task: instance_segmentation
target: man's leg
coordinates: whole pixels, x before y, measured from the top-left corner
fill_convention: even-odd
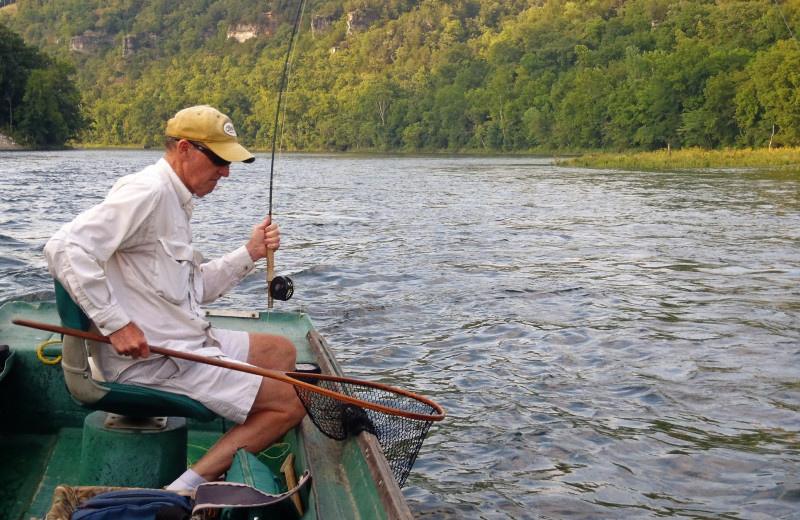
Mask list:
[[[262,378],[261,384],[250,412],[244,423],[235,426],[223,435],[220,439],[191,469],[206,480],[214,480],[228,470],[232,462],[236,450],[243,447],[252,453],[258,453],[271,445],[302,420],[305,415],[305,411],[296,394],[293,386],[270,378]],[[250,364],[264,368],[281,371],[294,371],[296,359],[296,352],[292,343],[284,337],[264,334],[250,334],[250,350],[247,360]]]

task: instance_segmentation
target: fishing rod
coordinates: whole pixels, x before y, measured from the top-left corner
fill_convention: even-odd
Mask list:
[[[296,36],[304,11],[306,0],[301,0],[297,10],[293,27],[290,37],[278,92],[278,97],[273,128],[270,167],[268,214],[271,220],[273,212],[274,169],[277,146],[278,129],[280,121],[280,111],[283,94],[288,82],[288,73],[291,63],[291,56]],[[290,278],[283,276],[275,277],[274,272],[275,261],[273,249],[267,249],[267,274],[268,296],[268,308],[272,310],[274,298],[285,302],[292,297],[294,290],[293,282]]]

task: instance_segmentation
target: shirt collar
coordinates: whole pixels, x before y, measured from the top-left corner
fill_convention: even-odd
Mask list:
[[[194,201],[191,193],[183,183],[166,160],[162,158],[158,161],[168,173],[170,179],[177,194],[180,203],[186,214],[187,218],[190,218],[193,212],[194,206]]]

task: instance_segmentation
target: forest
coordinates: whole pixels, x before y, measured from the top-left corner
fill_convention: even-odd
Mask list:
[[[0,23],[60,63],[71,63],[85,128],[74,143],[110,146],[161,146],[165,121],[181,107],[207,102],[232,116],[244,144],[265,150],[270,147],[282,73],[295,17],[303,5],[277,132],[281,147],[288,150],[493,152],[504,153],[653,150],[686,148],[725,149],[799,146],[800,138],[800,46],[794,36],[800,27],[800,0],[385,0],[272,0],[184,0],[180,2],[119,0],[21,0],[0,10]]]
[[[75,72],[74,67],[69,62],[55,59],[27,44],[19,36],[0,24],[0,130],[5,130],[27,145],[38,147],[58,146],[81,136],[88,123],[81,110],[81,96],[72,78]]]

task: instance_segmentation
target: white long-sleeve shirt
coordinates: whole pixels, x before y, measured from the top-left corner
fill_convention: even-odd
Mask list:
[[[202,264],[202,255],[193,248],[190,220],[194,206],[191,194],[165,160],[160,161],[138,173],[121,178],[102,203],[89,209],[61,228],[44,247],[51,274],[60,281],[103,334],[111,334],[132,321],[140,327],[150,345],[214,356],[220,353],[216,347],[204,346],[209,325],[200,306],[223,295],[243,279],[252,269],[254,264],[244,246],[216,260]],[[126,368],[137,361],[117,354],[111,347],[94,351],[106,379],[113,380]]]

